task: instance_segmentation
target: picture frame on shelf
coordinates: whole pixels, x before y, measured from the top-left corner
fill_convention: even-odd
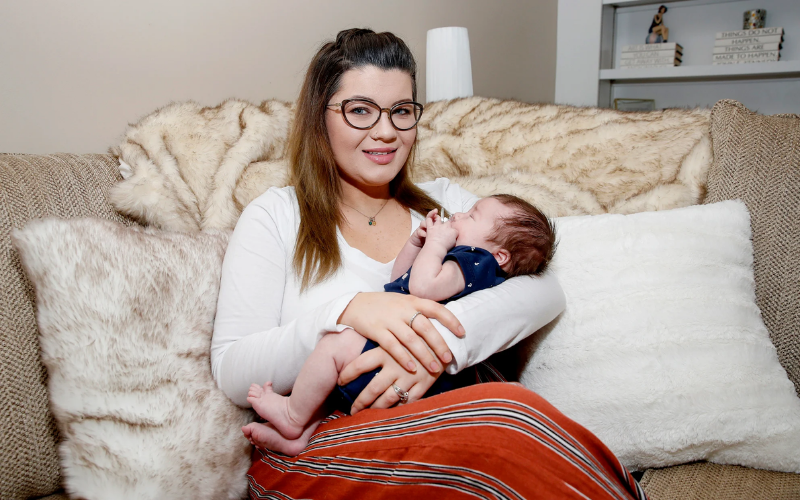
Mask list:
[[[615,110],[626,111],[636,111],[640,112],[655,111],[655,100],[653,99],[620,98],[615,98],[613,101]]]

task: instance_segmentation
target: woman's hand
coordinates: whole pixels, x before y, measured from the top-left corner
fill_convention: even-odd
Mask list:
[[[415,372],[417,365],[414,360],[418,360],[428,372],[435,373],[440,372],[443,364],[449,363],[453,358],[447,344],[428,318],[435,318],[458,337],[464,337],[464,328],[454,314],[442,305],[434,301],[403,294],[383,292],[361,292],[354,297],[339,318],[338,323],[350,326],[363,336],[378,344],[409,372]]]
[[[408,391],[408,399],[404,404],[416,401],[424,395],[442,373],[442,370],[432,374],[425,370],[420,370],[415,373],[410,373],[396,362],[394,358],[379,346],[364,353],[344,367],[339,376],[338,385],[344,385],[354,380],[361,375],[377,368],[382,368],[357,397],[351,409],[351,414],[355,414],[365,408],[388,408],[400,402],[400,397],[391,384],[395,384],[401,391]]]

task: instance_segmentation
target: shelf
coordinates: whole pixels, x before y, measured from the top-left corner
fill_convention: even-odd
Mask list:
[[[681,2],[691,2],[698,5],[705,4],[728,3],[739,1],[742,0],[603,0],[602,4],[607,6],[620,7],[618,8],[646,5],[657,5]]]
[[[604,69],[599,71],[599,79],[605,81],[673,81],[684,80],[692,81],[715,80],[725,80],[800,77],[800,61],[778,61],[769,62],[723,65],[699,65],[659,68]]]
[[[629,98],[656,99],[656,108],[711,106],[720,99],[734,99],[765,114],[800,112],[800,0],[760,0],[755,4],[747,0],[559,0],[559,7],[556,102],[604,107],[612,107],[614,98]],[[755,6],[768,10],[767,26],[781,26],[785,31],[780,61],[732,65],[712,65],[716,33],[737,30],[742,24],[742,12]],[[621,68],[622,46],[643,44],[658,7],[662,3],[670,7],[664,21],[670,29],[669,41],[681,43],[683,50],[683,66],[663,68]]]

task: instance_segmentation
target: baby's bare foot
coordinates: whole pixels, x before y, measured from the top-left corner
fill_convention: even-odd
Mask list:
[[[308,422],[297,422],[291,415],[289,405],[289,398],[275,393],[272,388],[272,382],[266,382],[263,387],[256,384],[252,384],[249,391],[247,400],[258,414],[272,424],[283,437],[289,440],[297,439],[303,433],[304,425]]]
[[[250,442],[254,446],[279,452],[289,456],[297,456],[306,447],[308,440],[307,432],[299,438],[292,440],[288,440],[281,435],[277,430],[267,425],[259,423],[251,423],[241,428],[244,434]]]
[[[262,394],[267,390],[272,391],[272,382],[265,382],[263,387],[255,383],[250,386],[248,393],[248,398],[252,397],[257,398],[261,397]]]

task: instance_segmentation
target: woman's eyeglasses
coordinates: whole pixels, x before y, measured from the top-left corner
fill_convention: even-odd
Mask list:
[[[414,128],[421,117],[424,108],[421,104],[411,101],[400,102],[389,108],[382,108],[375,102],[364,99],[346,99],[338,103],[332,103],[327,106],[339,107],[342,111],[342,115],[346,123],[351,127],[362,130],[370,129],[376,125],[380,119],[381,113],[385,111],[388,115],[392,124],[397,130],[404,131]]]

